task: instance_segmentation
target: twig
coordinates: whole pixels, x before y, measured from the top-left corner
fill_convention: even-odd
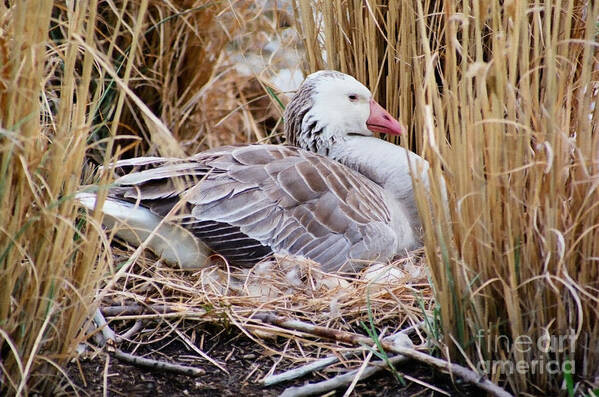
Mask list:
[[[119,337],[117,335],[108,325],[100,309],[97,309],[94,317],[94,321],[98,327],[101,327],[102,333],[105,339],[107,345],[116,358],[137,366],[158,370],[162,370],[192,376],[199,376],[205,374],[205,370],[198,368],[169,363],[165,362],[141,357],[126,353],[114,347],[115,343]]]
[[[108,395],[108,376],[110,361],[110,355],[107,354],[104,368],[103,379],[103,397],[107,397]]]
[[[140,314],[167,314],[175,312],[178,313],[184,312],[169,305],[156,304],[152,305],[142,305],[134,304],[132,305],[119,305],[103,307],[100,309],[103,315],[108,316],[131,315]],[[205,314],[205,310],[194,310],[193,314]],[[185,312],[191,311],[186,308]]]
[[[380,341],[381,345],[385,350],[404,355],[408,357],[434,367],[456,375],[495,396],[502,397],[509,397],[513,396],[492,382],[473,371],[460,365],[443,360],[413,349],[384,341]],[[356,345],[368,345],[372,342],[371,338],[357,334],[314,325],[297,320],[293,320],[278,316],[271,313],[256,313],[251,317],[263,322],[279,326],[283,328],[296,330],[322,337]]]
[[[265,323],[276,325],[283,328],[295,330],[318,336],[324,337],[329,339],[354,345],[364,345],[369,346],[373,340],[369,337],[349,332],[318,326],[297,320],[290,319],[270,313],[255,313],[251,319],[257,319]],[[387,340],[380,341],[383,348],[388,351],[392,351],[402,355],[402,352],[395,351],[396,345]]]
[[[354,376],[349,386],[344,393],[343,397],[349,397],[354,389],[356,385],[362,378],[366,370],[371,362],[374,350],[370,350],[366,357],[362,363],[356,371]],[[374,346],[370,349],[374,349],[377,346]]]
[[[122,340],[130,340],[132,336],[136,333],[142,328],[143,324],[141,320],[137,320],[131,328],[121,335],[117,336]]]
[[[99,345],[105,344],[114,345],[115,343],[119,343],[123,340],[127,340],[142,327],[142,322],[138,319],[131,328],[122,335],[116,334],[110,327],[107,323],[102,313],[101,309],[98,309],[94,316],[94,321],[97,327],[101,329],[102,333],[96,335],[100,336],[100,340],[96,341]]]
[[[410,326],[403,329],[397,333],[389,336],[385,338],[391,338],[395,335],[398,334],[402,334],[409,335],[410,333],[420,331],[424,326],[424,321],[420,322]]]
[[[407,379],[424,387],[432,390],[440,394],[446,395],[451,397],[451,394],[440,388],[432,385],[432,384],[425,382],[419,379],[413,377],[404,373],[401,375],[406,379]]]
[[[335,363],[340,359],[336,356],[332,355],[315,361],[303,366],[275,375],[271,375],[264,378],[262,382],[265,386],[269,386],[291,380],[301,377],[315,371],[317,371]],[[344,353],[344,358],[345,358],[354,352]]]
[[[117,340],[117,336],[115,332],[109,327],[100,309],[97,309],[94,315],[94,321],[96,325],[101,331],[104,338],[104,342],[107,344],[114,344]]]
[[[173,311],[175,312],[161,313],[150,313],[146,314],[126,315],[121,315],[110,317],[116,320],[124,321],[131,320],[141,320],[164,319],[175,319],[196,320],[200,320],[213,319],[210,317],[206,317],[205,313],[200,313],[192,311]]]
[[[182,332],[173,327],[174,332],[176,332],[178,336],[182,339],[184,343],[203,358],[208,361],[215,366],[228,375],[230,375],[229,371],[223,366],[213,359],[207,354],[200,349]]]
[[[177,310],[177,308],[167,305],[156,304],[147,306],[139,305],[123,305],[104,307],[100,309],[101,313],[107,316],[113,317],[119,320],[136,320],[162,318],[174,318],[183,317],[187,319],[201,319],[205,317],[207,313],[207,311],[200,309],[191,309]]]
[[[192,376],[200,376],[205,374],[205,370],[199,368],[180,365],[136,356],[122,351],[116,348],[113,352],[114,356],[119,359],[128,363],[141,367],[149,368],[155,370],[162,370]]]
[[[329,391],[351,384],[354,379],[360,370],[361,369],[357,369],[321,382],[309,384],[297,387],[288,387],[281,395],[281,397],[291,397],[308,396],[318,394],[323,394]],[[358,379],[361,380],[365,379],[386,367],[385,361],[378,361],[372,362],[370,366],[364,369]],[[407,357],[400,355],[399,355],[388,358],[390,363],[395,364],[402,362],[407,361]]]
[[[130,315],[134,314],[155,313],[164,313],[171,310],[165,305],[158,305],[144,306],[134,304],[136,305],[120,305],[104,307],[100,308],[103,315],[107,316]]]
[[[265,387],[280,383],[299,378],[310,373],[327,367],[339,361],[339,356],[332,355],[321,359],[317,360],[306,365],[289,370],[280,374],[267,376],[262,381]],[[401,331],[383,338],[383,340],[392,340],[397,337],[398,334],[406,335],[423,325],[421,323],[401,330]],[[342,357],[346,358],[356,353],[355,351],[343,353]]]

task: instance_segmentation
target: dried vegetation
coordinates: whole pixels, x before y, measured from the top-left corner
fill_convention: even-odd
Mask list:
[[[92,181],[90,170],[98,164],[107,164],[120,157],[146,154],[181,155],[224,143],[256,141],[255,132],[263,139],[280,120],[280,110],[269,101],[258,78],[241,74],[230,61],[227,51],[236,46],[239,55],[254,45],[258,47],[278,31],[278,20],[263,17],[264,10],[251,1],[226,2],[135,0],[84,0],[80,1],[22,0],[0,2],[0,264],[0,342],[1,358],[0,394],[18,394],[48,390],[64,380],[61,368],[73,354],[78,344],[86,340],[99,288],[105,285],[115,271],[110,243],[99,226],[99,216],[82,217],[72,196],[87,182],[108,183],[110,174]],[[268,33],[253,41],[246,39],[253,29]]]
[[[236,326],[272,354],[294,364],[345,352],[346,346],[250,319],[256,312],[273,312],[337,330],[362,331],[361,321],[387,335],[425,319],[421,340],[433,341],[441,354],[476,368],[482,362],[573,361],[576,373],[514,372],[487,367],[491,379],[519,393],[555,393],[565,384],[578,393],[587,393],[599,367],[599,322],[597,313],[599,269],[599,131],[597,38],[599,3],[571,1],[448,2],[383,0],[298,1],[292,10],[272,8],[272,2],[234,1],[82,0],[75,2],[43,0],[0,1],[0,268],[0,310],[1,392],[11,394],[48,390],[66,381],[60,370],[77,346],[93,333],[89,328],[95,308],[101,305],[110,326],[128,337],[118,342],[123,351],[170,337],[192,344],[196,325],[207,323]],[[410,127],[410,135],[402,142],[430,159],[433,176],[447,178],[450,214],[444,214],[440,191],[434,187],[429,208],[420,199],[426,231],[426,255],[437,300],[435,305],[418,256],[392,264],[396,277],[373,285],[367,275],[332,277],[302,265],[301,283],[292,285],[278,266],[249,274],[220,265],[193,274],[166,268],[153,258],[110,241],[101,230],[98,215],[82,217],[72,197],[82,184],[110,182],[110,174],[94,180],[90,169],[118,158],[140,155],[183,155],[228,143],[280,140],[281,110],[267,93],[268,78],[289,61],[289,52],[264,53],[265,44],[276,38],[288,52],[299,45],[284,27],[296,20],[304,44],[306,72],[328,67],[350,73],[373,89],[378,100]],[[568,336],[572,329],[577,342],[559,351],[517,350],[512,343],[519,337]],[[272,334],[286,337],[295,348],[275,352],[263,338]],[[218,367],[196,347],[192,351]],[[487,343],[504,336],[504,344]]]
[[[589,393],[590,384],[599,377],[599,319],[597,308],[599,297],[599,111],[598,2],[579,1],[443,1],[339,1],[299,2],[300,25],[306,38],[307,51],[311,70],[327,67],[352,73],[379,91],[379,99],[411,128],[411,135],[405,143],[418,150],[431,162],[433,177],[444,176],[447,181],[450,213],[446,218],[439,189],[433,189],[431,209],[420,189],[421,212],[426,226],[426,253],[441,314],[442,339],[437,340],[441,349],[453,359],[486,371],[494,382],[507,382],[514,392],[552,394],[565,389],[570,393]],[[546,346],[547,339],[574,341]],[[521,346],[522,341],[531,341],[533,345]]]

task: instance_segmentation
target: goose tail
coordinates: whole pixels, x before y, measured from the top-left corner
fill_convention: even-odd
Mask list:
[[[115,235],[126,242],[137,247],[143,244],[166,262],[172,265],[177,265],[183,269],[197,269],[206,265],[211,250],[188,230],[157,215],[145,207],[109,196],[105,200],[101,210],[103,215],[102,223],[107,229],[116,230]],[[91,211],[95,209],[97,197],[96,193],[80,192],[74,197],[82,206]]]

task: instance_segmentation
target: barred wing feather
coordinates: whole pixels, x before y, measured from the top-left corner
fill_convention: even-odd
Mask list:
[[[198,154],[188,159],[140,158],[116,163],[117,169],[141,169],[119,178],[110,196],[131,202],[136,202],[160,216],[166,216],[182,200],[180,211],[174,218],[215,251],[233,263],[249,265],[273,253],[303,256],[320,263],[325,270],[337,270],[344,266],[360,266],[361,261],[387,259],[393,255],[395,246],[395,234],[390,226],[391,219],[382,188],[360,174],[328,158],[293,147],[273,145],[248,145],[223,147]]]

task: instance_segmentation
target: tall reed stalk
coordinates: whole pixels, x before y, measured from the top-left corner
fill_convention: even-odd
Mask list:
[[[90,165],[107,164],[123,153],[183,156],[202,147],[248,139],[246,131],[256,130],[256,120],[270,117],[267,111],[251,109],[247,104],[264,91],[255,79],[239,76],[231,66],[226,52],[240,34],[263,28],[269,22],[262,17],[262,9],[250,1],[171,0],[7,0],[0,3],[0,395],[54,394],[57,386],[69,383],[63,367],[73,355],[78,344],[88,337],[90,316],[95,310],[98,287],[115,271],[112,252],[104,233],[100,231],[99,214],[82,217],[73,195],[90,182],[108,183],[111,175],[104,175],[100,181],[91,181]],[[241,52],[256,40],[240,40],[236,44]]]
[[[315,2],[297,1],[296,14],[306,42],[309,71],[327,67],[351,73],[371,87],[388,109],[410,127],[411,136],[402,143],[416,149],[430,161],[432,177],[446,179],[450,211],[446,218],[441,191],[435,184],[428,200],[421,186],[417,189],[425,231],[426,253],[441,315],[442,339],[438,341],[442,353],[468,364],[519,393],[554,393],[562,390],[563,381],[581,392],[599,375],[599,115],[598,2],[549,0],[536,2],[516,1],[483,1],[336,0]]]
[[[53,0],[23,0],[0,5],[3,33],[0,42],[2,49],[2,79],[0,83],[0,151],[1,155],[0,176],[0,344],[2,355],[1,393],[21,395],[34,390],[43,391],[55,381],[54,375],[80,341],[99,276],[104,269],[102,261],[94,266],[100,244],[92,229],[74,222],[78,210],[71,196],[79,187],[90,124],[88,96],[92,95],[92,54],[81,47],[86,43],[77,43],[71,39],[74,34],[89,37],[97,1],[79,1],[76,7],[71,3],[72,20],[64,28],[68,35],[63,43],[51,45],[48,34],[52,16]],[[64,77],[55,90],[46,90],[54,73],[61,73]]]

